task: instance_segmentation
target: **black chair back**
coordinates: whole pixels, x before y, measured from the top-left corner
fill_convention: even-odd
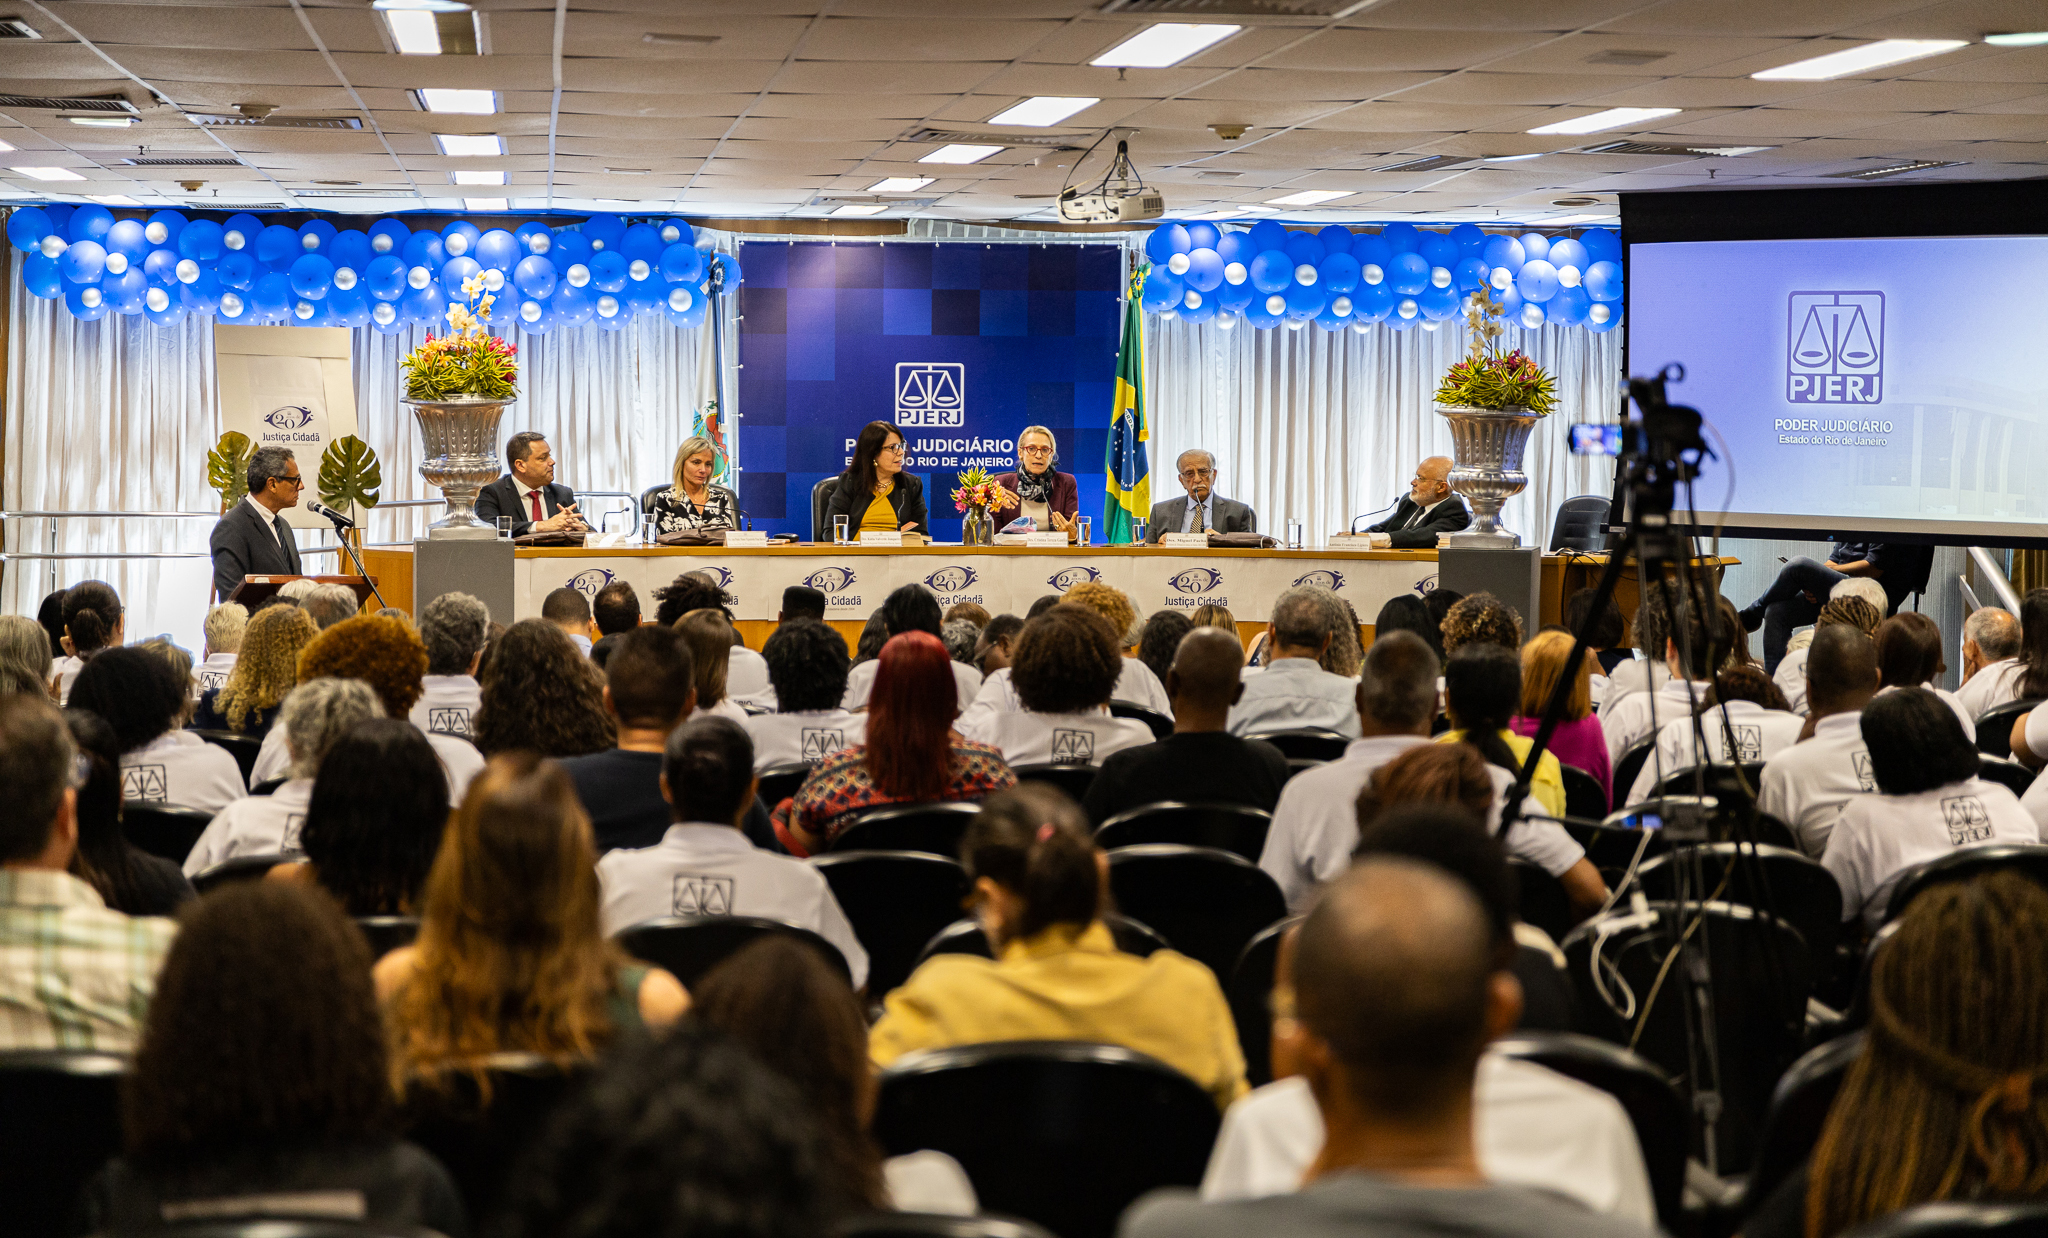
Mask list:
[[[129,842],[141,850],[182,865],[214,814],[177,805],[127,800],[122,805],[122,829]]]
[[[1629,795],[1644,765],[1649,759],[1655,748],[1655,735],[1647,735],[1627,748],[1615,764],[1613,782],[1613,799],[1616,810],[1626,806]]]
[[[1644,859],[1668,852],[1670,848],[1660,831],[1622,828],[1618,825],[1589,826],[1574,822],[1565,822],[1565,829],[1584,849],[1588,858],[1601,873],[1611,889],[1617,887],[1641,847]],[[1614,823],[1628,814],[1615,812],[1604,819]]]
[[[1682,1202],[1690,1120],[1687,1103],[1665,1072],[1641,1055],[1595,1038],[1563,1032],[1517,1032],[1490,1044],[1490,1050],[1538,1064],[1613,1095],[1629,1116],[1641,1149],[1661,1225],[1671,1233],[1688,1232]]]
[[[814,484],[811,495],[812,539],[814,543],[831,544],[832,534],[826,514],[831,493],[839,481],[839,475],[831,475]],[[849,522],[857,528],[858,520]]]
[[[1549,548],[1552,553],[1567,550],[1583,553],[1598,553],[1604,548],[1606,536],[1604,528],[1609,512],[1610,502],[1606,497],[1588,495],[1569,498],[1560,504],[1555,514]]]
[[[1174,723],[1172,718],[1134,702],[1113,699],[1109,703],[1111,716],[1142,721],[1152,730],[1155,740],[1162,740],[1173,733]]]
[[[673,482],[665,482],[645,488],[641,493],[639,498],[640,510],[643,516],[653,514],[655,504],[659,497],[673,488]]]
[[[1517,1027],[1525,1030],[1567,1032],[1577,1030],[1581,1022],[1570,980],[1557,956],[1552,951],[1519,943],[1510,967],[1523,989],[1523,1009]]]
[[[1978,776],[1983,779],[2006,787],[2016,796],[2023,796],[2031,786],[2036,776],[2034,772],[2013,759],[1993,757],[1987,754],[1981,756]]]
[[[1304,758],[1325,762],[1341,759],[1351,740],[1341,733],[1319,728],[1292,728],[1246,734],[1244,738],[1262,740],[1272,744],[1288,758]]]
[[[1297,758],[1289,757],[1287,761],[1289,779],[1305,770],[1329,763],[1323,760],[1311,758]]]
[[[1090,764],[1031,763],[1013,766],[1018,782],[1038,782],[1053,786],[1062,791],[1078,804],[1084,799],[1101,767]]]
[[[948,925],[933,936],[916,958],[915,965],[919,966],[935,955],[953,953],[970,954],[985,958],[994,958],[990,944],[978,921],[971,918],[963,918]],[[1155,931],[1138,921],[1116,912],[1105,912],[1102,917],[1118,951],[1146,958],[1157,950],[1170,948],[1169,943]]]
[[[764,768],[758,776],[759,781],[758,794],[761,801],[771,812],[785,799],[792,797],[813,768],[810,763],[800,761],[775,764]]]
[[[1919,893],[1937,884],[1969,880],[1988,871],[2010,868],[2048,889],[2048,844],[1996,844],[1964,848],[1915,867],[1900,877],[1891,894],[1886,911],[1886,920],[1897,919]]]
[[[1819,1045],[1796,1060],[1776,1085],[1759,1135],[1757,1154],[1745,1185],[1741,1212],[1751,1216],[1780,1184],[1806,1163],[1817,1143],[1820,1132],[1848,1069],[1861,1052],[1866,1034],[1858,1031]]]
[[[403,1112],[408,1138],[436,1157],[453,1178],[471,1217],[495,1216],[509,1184],[511,1171],[540,1136],[554,1112],[586,1085],[594,1070],[589,1064],[558,1064],[538,1055],[507,1053],[488,1058],[482,1082],[468,1070],[450,1070],[434,1084],[414,1083],[405,1098]]]
[[[686,989],[695,985],[711,969],[752,942],[773,935],[788,935],[813,947],[851,982],[851,967],[837,947],[811,930],[780,921],[748,916],[701,916],[693,917],[664,917],[631,926],[614,935],[622,948],[631,956],[669,971]]]
[[[1716,890],[1719,900],[1779,915],[1801,933],[1815,967],[1823,973],[1831,967],[1840,938],[1843,913],[1841,890],[1835,876],[1816,861],[1796,851],[1769,845],[1753,848],[1746,844],[1723,842],[1702,845],[1687,852],[1661,855],[1645,861],[1637,876],[1647,898],[1666,902],[1677,897],[1676,884],[1686,855],[1696,856],[1699,863],[1687,898],[1694,900]]]
[[[1239,855],[1217,849],[1164,844],[1121,848],[1108,854],[1111,890],[1118,908],[1158,931],[1175,949],[1208,965],[1222,983],[1228,980],[1243,949],[1259,931],[1287,916],[1284,898],[1271,876]]]
[[[2013,725],[2043,702],[2043,698],[2030,698],[2008,702],[1992,708],[1977,719],[1975,725],[1977,747],[1980,753],[2002,758],[2011,758],[2010,738]]]
[[[1763,762],[1745,762],[1740,764],[1710,763],[1693,766],[1671,772],[1652,789],[1651,797],[1705,795],[1716,797],[1724,810],[1752,804],[1760,784]]]
[[[1235,804],[1163,802],[1129,810],[1104,822],[1096,831],[1097,845],[1106,850],[1133,845],[1172,843],[1230,851],[1256,863],[1260,857],[1271,822],[1270,812]]]
[[[1522,921],[1542,929],[1555,941],[1561,941],[1576,922],[1568,896],[1561,882],[1537,865],[1518,859],[1510,859],[1510,868],[1517,882],[1519,917]]]
[[[1870,1222],[1851,1231],[1847,1238],[2033,1238],[2048,1231],[2048,1203],[1942,1203],[1922,1204]]]
[[[1566,801],[1566,815],[1593,820],[1604,818],[1609,810],[1609,796],[1606,788],[1596,776],[1573,765],[1560,763]]]
[[[1273,1081],[1270,1055],[1272,1014],[1270,998],[1275,983],[1278,947],[1286,929],[1299,922],[1300,917],[1290,917],[1259,931],[1243,949],[1224,986],[1247,1066],[1247,1077],[1254,1087]]]
[[[956,861],[926,853],[902,851],[832,852],[811,861],[825,878],[869,958],[867,993],[878,1000],[907,979],[928,942],[959,917],[970,886],[965,872]]]
[[[1048,1231],[1027,1221],[1001,1217],[887,1211],[866,1213],[844,1220],[832,1230],[833,1238],[1055,1238]]]
[[[234,756],[240,769],[243,783],[246,787],[261,750],[261,739],[230,731],[195,728],[189,728],[192,732],[211,744],[221,747]]]
[[[415,942],[420,929],[420,923],[417,918],[406,916],[365,916],[355,918],[355,923],[368,941],[373,959]]]
[[[1126,1207],[1150,1189],[1199,1184],[1221,1120],[1215,1102],[1195,1082],[1157,1060],[1123,1047],[1072,1042],[997,1042],[944,1049],[907,1058],[882,1071],[873,1132],[888,1155],[933,1148],[953,1156],[965,1169],[985,1210],[1027,1218],[1066,1238],[1109,1238]]]
[[[25,1235],[68,1235],[82,1189],[103,1164],[121,1151],[120,1086],[129,1061],[113,1054],[49,1050],[0,1050],[0,1150],[0,1192],[7,1233]]]
[[[197,894],[203,895],[227,885],[263,879],[273,867],[302,858],[272,854],[237,856],[211,866],[190,878]]]
[[[862,811],[842,830],[828,849],[832,851],[919,851],[951,858],[958,856],[965,830],[978,812],[978,805],[961,803],[921,803],[879,807]]]

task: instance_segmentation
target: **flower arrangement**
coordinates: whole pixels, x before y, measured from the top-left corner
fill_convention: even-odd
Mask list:
[[[985,469],[978,466],[956,475],[960,485],[950,493],[959,513],[967,513],[971,508],[983,510],[993,513],[1018,504],[1018,500],[1009,490],[999,485]]]
[[[516,398],[516,346],[485,331],[495,297],[485,289],[481,273],[463,281],[464,302],[450,305],[445,313],[453,333],[438,338],[431,335],[400,363],[407,372],[407,397],[416,400],[444,400],[465,395],[497,401]]]
[[[1472,342],[1466,359],[1450,367],[1435,396],[1436,404],[1494,410],[1525,408],[1538,417],[1550,413],[1556,404],[1554,379],[1521,350],[1501,354],[1496,343],[1506,329],[1500,318],[1502,307],[1492,299],[1489,290],[1483,287],[1473,295],[1466,315]]]

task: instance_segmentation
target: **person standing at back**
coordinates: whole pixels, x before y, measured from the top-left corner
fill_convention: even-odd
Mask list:
[[[1319,662],[1350,617],[1331,592],[1311,586],[1298,586],[1284,591],[1274,605],[1269,626],[1271,645],[1263,672],[1246,680],[1245,691],[1231,711],[1227,729],[1235,735],[1299,728],[1328,729],[1353,740],[1360,735],[1355,699],[1356,682],[1324,670]]]
[[[214,593],[217,601],[226,601],[249,575],[303,575],[303,568],[292,529],[281,513],[298,505],[305,484],[291,450],[273,445],[258,447],[250,457],[246,472],[247,491],[243,501],[222,515],[210,536]]]
[[[587,531],[587,526],[578,513],[574,492],[569,487],[555,483],[556,463],[545,437],[536,431],[522,431],[509,438],[504,452],[510,473],[482,487],[474,505],[475,516],[494,529],[502,516],[511,518],[511,535],[516,538],[535,533]]]
[[[421,732],[436,732],[468,738],[472,735],[472,719],[482,700],[476,675],[490,627],[489,612],[480,600],[466,593],[450,592],[430,601],[421,613],[419,632],[429,659],[420,697],[407,716]]]

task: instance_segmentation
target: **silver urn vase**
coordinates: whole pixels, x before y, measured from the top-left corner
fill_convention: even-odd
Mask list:
[[[447,504],[447,515],[428,527],[428,538],[496,538],[499,530],[475,517],[473,509],[480,488],[500,477],[501,469],[496,452],[499,424],[505,408],[516,401],[516,394],[511,400],[461,396],[442,400],[404,400],[412,409],[420,430],[425,457],[418,469],[424,480],[442,491]]]
[[[1448,477],[1453,490],[1466,497],[1472,512],[1472,522],[1466,531],[1445,535],[1442,543],[1460,548],[1513,549],[1520,545],[1519,535],[1500,527],[1499,514],[1503,502],[1526,488],[1528,479],[1521,466],[1531,430],[1543,417],[1518,406],[1499,410],[1437,405],[1437,411],[1450,425],[1454,447],[1454,466]]]

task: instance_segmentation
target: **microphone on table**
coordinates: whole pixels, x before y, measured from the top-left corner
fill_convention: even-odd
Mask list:
[[[310,513],[328,518],[337,528],[354,529],[357,523],[342,513],[309,498],[306,502],[306,508]]]
[[[1359,521],[1381,514],[1397,506],[1401,500],[1397,498],[1395,501],[1379,509],[1359,515],[1350,523],[1349,532],[1355,535]]]

